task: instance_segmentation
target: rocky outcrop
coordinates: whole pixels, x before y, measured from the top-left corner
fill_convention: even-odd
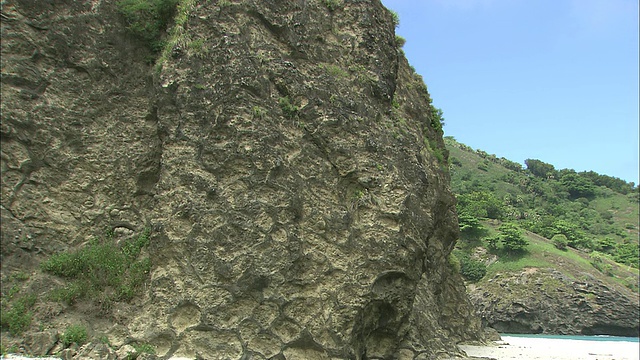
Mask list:
[[[177,16],[182,20],[169,30],[168,46],[158,57],[128,32],[114,2],[38,1],[16,0],[2,3],[2,276],[16,269],[30,269],[49,254],[78,246],[108,228],[118,240],[149,226],[153,230],[148,250],[153,266],[144,297],[111,310],[109,316],[96,321],[90,308],[67,307],[56,312],[80,317],[95,334],[104,332],[115,348],[136,341],[152,344],[159,356],[216,359],[423,359],[460,354],[455,342],[480,339],[482,335],[460,278],[446,262],[458,233],[439,121],[432,114],[429,96],[421,78],[413,72],[396,43],[392,15],[377,1],[324,2],[320,1],[179,1]],[[35,316],[53,323],[59,318],[43,310]],[[50,287],[45,279],[32,290],[46,291]]]
[[[529,268],[518,274],[500,274],[490,279],[485,279],[476,286],[470,286],[470,296],[487,325],[506,333],[541,333],[577,335],[608,335],[637,337],[639,333],[639,318],[638,295],[625,290],[611,288],[598,279],[586,274],[582,280],[572,279],[555,270]]]

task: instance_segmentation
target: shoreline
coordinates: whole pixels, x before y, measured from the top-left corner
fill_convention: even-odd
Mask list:
[[[631,341],[613,341],[570,339],[544,338],[513,336],[504,335],[501,341],[494,341],[489,345],[475,345],[459,344],[458,347],[466,353],[468,360],[640,360],[640,343]],[[59,360],[59,357],[32,357],[13,354],[1,355],[0,360]]]
[[[503,336],[501,341],[496,341],[494,346],[458,345],[472,359],[484,359],[507,360],[523,359],[536,360],[640,360],[640,345],[636,342],[563,339],[549,338],[538,338]]]

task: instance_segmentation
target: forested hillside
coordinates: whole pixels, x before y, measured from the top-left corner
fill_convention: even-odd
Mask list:
[[[450,153],[449,158],[453,190],[458,200],[457,207],[461,229],[461,239],[457,255],[461,258],[464,276],[471,280],[478,280],[486,271],[482,264],[478,264],[469,258],[475,245],[483,245],[497,257],[530,258],[536,255],[535,239],[528,235],[533,233],[547,239],[561,255],[576,253],[587,256],[592,267],[624,284],[637,292],[637,277],[628,278],[628,271],[616,277],[618,267],[637,273],[638,263],[638,187],[621,179],[592,172],[579,172],[569,169],[557,169],[552,165],[536,159],[526,159],[526,168],[520,164],[461,144],[451,137],[446,137],[445,142]],[[569,253],[568,248],[580,251]]]

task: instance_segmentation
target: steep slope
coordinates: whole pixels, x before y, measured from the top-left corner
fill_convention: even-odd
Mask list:
[[[470,273],[477,282],[469,285],[468,289],[473,302],[483,318],[484,323],[502,332],[515,333],[533,333],[638,336],[640,311],[638,289],[639,269],[613,260],[637,261],[638,221],[638,206],[637,191],[623,194],[602,186],[595,188],[593,197],[573,199],[565,191],[563,183],[552,178],[541,180],[517,164],[505,159],[499,159],[480,150],[476,151],[449,138],[446,142],[451,153],[453,190],[460,200],[461,224],[474,228],[474,209],[489,209],[490,218],[480,219],[473,231],[463,232],[455,254],[479,268],[486,267],[486,275],[480,278],[479,273]],[[491,239],[500,233],[500,225],[506,222],[521,227],[523,237],[528,244],[523,252],[512,252],[491,248]],[[552,235],[559,234],[576,242],[570,245],[579,248],[556,246],[552,240],[525,229],[543,231]],[[631,249],[631,256],[622,256],[627,249]],[[470,197],[477,201],[471,206]]]
[[[46,3],[18,0],[3,3],[2,82],[2,279],[24,272],[32,274],[19,291],[38,294],[34,316],[44,330],[77,321],[88,327],[91,337],[104,337],[116,349],[135,343],[149,344],[160,357],[317,359],[426,358],[457,354],[456,341],[481,339],[479,320],[474,317],[460,278],[447,261],[458,231],[439,119],[432,116],[429,95],[420,77],[413,73],[395,40],[393,16],[377,1],[180,1],[163,50],[156,55],[127,30],[114,2],[51,1]],[[151,228],[147,253],[153,265],[141,297],[113,304],[93,299],[62,305],[46,295],[65,282],[34,267],[53,253],[80,247],[107,228],[121,245],[134,233]]]

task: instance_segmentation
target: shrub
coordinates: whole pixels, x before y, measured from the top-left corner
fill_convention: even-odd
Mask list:
[[[144,343],[134,343],[132,345],[138,354],[145,353],[151,354],[155,354],[155,349],[152,345]]]
[[[442,109],[434,107],[433,105],[430,105],[429,115],[431,127],[437,132],[442,135],[443,129],[444,124],[445,126],[445,122]]]
[[[437,142],[434,140],[432,140],[427,137],[425,137],[424,142],[425,146],[427,146],[430,150],[430,152],[436,159],[440,164],[446,164],[447,160],[447,158],[445,154],[446,150],[439,147]]]
[[[450,266],[454,273],[460,273],[461,269],[461,263],[458,257],[452,252],[453,253],[450,253],[447,259],[448,265]]]
[[[292,118],[297,117],[299,111],[299,107],[292,103],[289,97],[281,97],[278,102],[282,110],[284,115],[289,118]]]
[[[87,246],[77,251],[54,255],[40,264],[42,270],[67,279],[71,281],[67,286],[53,290],[49,295],[54,300],[72,303],[81,298],[94,295],[108,308],[110,300],[117,300],[128,301],[134,296],[147,278],[152,265],[148,257],[138,260],[141,250],[148,245],[150,232],[146,229],[142,234],[125,242],[119,249],[111,238],[101,242],[97,240],[93,241]]]
[[[60,338],[63,343],[65,347],[67,347],[72,344],[75,343],[79,345],[86,343],[88,336],[87,331],[85,327],[80,325],[69,325],[61,336]]]
[[[36,302],[37,298],[34,294],[28,294],[14,299],[13,301],[9,301],[6,299],[2,298],[0,320],[1,328],[9,331],[13,335],[20,335],[28,328],[31,323],[33,314],[31,310]]]
[[[340,67],[336,65],[328,64],[324,64],[319,66],[324,69],[327,73],[335,77],[340,78],[345,78],[349,76],[349,73]]]
[[[406,39],[401,36],[397,35],[395,37],[396,41],[396,45],[399,49],[403,47],[406,43]]]
[[[468,281],[473,283],[477,282],[483,278],[487,272],[487,268],[485,264],[480,261],[474,260],[468,257],[463,257],[460,260],[460,272],[463,277]]]
[[[610,237],[606,237],[598,239],[597,238],[595,245],[595,250],[597,250],[604,253],[613,253],[617,245],[614,239]]]
[[[555,234],[552,239],[553,245],[557,248],[561,250],[567,250],[568,241],[566,236],[562,234]]]
[[[118,11],[123,15],[127,23],[127,29],[147,43],[153,51],[157,52],[162,49],[161,33],[165,31],[175,12],[179,0],[118,0],[117,5]]]
[[[398,15],[398,13],[394,11],[390,11],[391,13],[394,27],[398,27],[400,23],[399,13]]]
[[[639,257],[640,253],[639,248],[637,243],[624,242],[616,245],[613,257],[615,261],[621,263],[629,265],[638,268],[639,266]]]
[[[254,118],[263,119],[266,113],[266,110],[259,106],[254,106],[252,109],[252,111]]]

